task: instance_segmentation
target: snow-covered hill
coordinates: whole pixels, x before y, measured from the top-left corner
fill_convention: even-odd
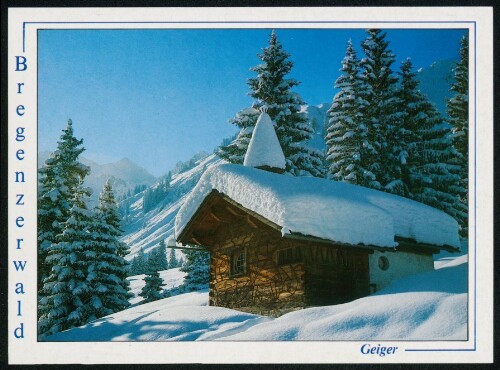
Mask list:
[[[244,313],[226,308],[208,306],[208,292],[196,292],[184,294],[137,306],[127,310],[107,316],[83,326],[48,337],[48,341],[165,341],[170,340],[185,341],[222,340],[237,341],[260,340],[323,340],[467,340],[467,254],[436,263],[437,270],[417,275],[409,276],[397,281],[373,295],[340,305],[309,308],[289,313],[275,319],[268,317]]]

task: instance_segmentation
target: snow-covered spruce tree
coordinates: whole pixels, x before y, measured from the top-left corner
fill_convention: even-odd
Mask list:
[[[80,181],[89,173],[90,169],[78,161],[79,155],[85,150],[82,145],[83,140],[78,140],[74,137],[72,121],[69,120],[57,144],[57,149],[53,152],[39,171],[38,206],[38,216],[37,220],[38,236],[38,291],[42,288],[43,281],[51,272],[52,264],[46,261],[48,250],[56,240],[56,236],[62,232],[62,224],[68,219],[75,190]]]
[[[240,128],[240,132],[234,143],[221,147],[217,153],[220,157],[233,163],[242,163],[246,152],[253,128],[260,113],[260,107],[265,105],[268,113],[276,125],[276,132],[286,159],[286,172],[295,175],[310,175],[322,177],[324,174],[322,153],[307,146],[306,141],[312,138],[313,129],[304,114],[300,112],[303,102],[299,95],[293,92],[292,88],[300,83],[293,79],[285,78],[291,71],[293,64],[289,59],[289,55],[283,48],[273,30],[268,45],[259,56],[263,63],[250,69],[257,73],[257,77],[248,79],[248,84],[251,90],[249,94],[255,100],[252,108],[245,109],[239,112],[231,122]]]
[[[91,261],[88,270],[87,279],[91,287],[91,306],[94,310],[94,317],[98,318],[125,309],[130,305],[128,299],[133,296],[129,291],[129,283],[127,279],[127,263],[124,257],[129,252],[126,245],[118,240],[122,233],[120,226],[120,221],[117,204],[109,180],[105,185],[100,195],[95,218],[89,236],[92,240],[92,248],[86,251],[86,258]]]
[[[175,249],[171,249],[169,258],[168,263],[169,268],[175,268],[179,267],[178,261],[176,256]]]
[[[362,83],[361,89],[363,98],[367,103],[361,111],[366,119],[367,125],[367,136],[366,145],[371,151],[368,163],[368,168],[375,176],[375,180],[371,183],[373,187],[386,191],[400,194],[403,192],[401,180],[401,172],[399,156],[402,150],[400,143],[400,115],[397,109],[399,100],[396,95],[397,85],[397,79],[391,69],[394,60],[394,56],[388,47],[389,43],[385,39],[387,35],[379,29],[369,29],[367,37],[361,45],[366,57],[361,59],[360,64],[362,71],[361,75]]]
[[[182,286],[181,285],[181,290],[186,292],[199,290],[207,288],[209,283],[210,257],[209,252],[194,250],[185,249],[184,253],[186,260],[180,270],[187,273]]]
[[[440,209],[455,217],[459,204],[459,197],[454,191],[454,184],[459,180],[458,167],[449,162],[455,157],[449,134],[449,127],[432,103],[419,90],[419,83],[413,70],[411,60],[407,59],[403,62],[399,73],[401,80],[398,96],[401,102],[402,133],[401,138],[403,150],[401,157],[402,161],[402,180],[407,191],[406,196]]]
[[[43,287],[39,293],[39,309],[38,332],[41,337],[84,324],[93,316],[93,310],[90,306],[91,288],[87,278],[88,269],[90,264],[86,252],[93,248],[93,242],[89,232],[95,215],[85,207],[89,191],[82,186],[83,181],[73,190],[74,193],[68,217],[65,222],[61,223],[62,232],[56,236],[56,242],[52,242],[46,249],[47,253],[46,262],[51,268],[50,274],[44,281]]]
[[[133,257],[131,268],[131,274],[134,275],[138,275],[146,273],[147,267],[147,259],[143,249],[142,247],[134,258]]]
[[[460,45],[460,60],[455,69],[454,76],[455,81],[451,86],[450,90],[455,95],[447,101],[447,111],[449,118],[449,122],[452,126],[452,141],[457,153],[456,157],[454,161],[460,168],[460,180],[456,187],[456,192],[460,194],[460,199],[462,203],[461,209],[457,214],[457,218],[461,226],[461,235],[466,236],[468,229],[468,132],[469,125],[468,118],[469,111],[468,106],[469,102],[468,91],[469,70],[468,65],[469,61],[468,42],[467,36],[463,36]]]
[[[325,139],[327,147],[327,160],[329,164],[328,173],[329,177],[338,181],[344,181],[354,184],[370,187],[377,187],[371,182],[375,180],[374,174],[368,169],[370,149],[367,145],[367,126],[362,112],[365,102],[361,96],[361,88],[362,84],[359,74],[359,62],[350,39],[347,45],[346,54],[342,62],[341,75],[335,82],[335,87],[341,90],[335,96],[331,107],[328,112],[329,116],[329,122]]]
[[[165,241],[162,239],[159,244],[157,248],[155,250],[155,257],[157,261],[159,271],[167,270],[169,268],[168,265],[168,261],[166,247]]]
[[[144,279],[146,285],[142,289],[139,295],[145,299],[142,303],[146,303],[154,301],[163,298],[161,294],[163,281],[160,277],[158,271],[153,271],[148,273]]]

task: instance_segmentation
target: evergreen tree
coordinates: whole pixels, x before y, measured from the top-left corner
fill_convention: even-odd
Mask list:
[[[141,248],[133,260],[134,265],[133,270],[134,268],[134,273],[135,275],[144,274],[147,272],[147,261],[146,256],[142,247]]]
[[[87,279],[92,287],[91,306],[95,309],[94,316],[98,318],[125,309],[130,305],[128,300],[132,295],[129,291],[129,283],[127,279],[127,263],[124,257],[128,254],[128,247],[118,240],[122,233],[120,226],[120,221],[117,204],[109,181],[104,184],[103,190],[99,197],[99,202],[96,215],[91,233],[93,241],[92,249],[87,251],[87,258],[93,260],[89,267]]]
[[[294,175],[304,175],[323,176],[323,162],[322,153],[307,146],[306,142],[312,138],[313,129],[300,109],[304,103],[298,94],[292,92],[292,88],[300,83],[293,79],[285,78],[291,71],[293,64],[289,59],[289,54],[283,49],[273,30],[268,45],[259,56],[263,63],[250,69],[257,73],[257,77],[248,79],[248,84],[251,89],[249,95],[255,100],[252,108],[241,110],[231,122],[240,128],[240,132],[235,142],[219,149],[218,153],[220,157],[233,163],[242,163],[246,152],[253,128],[259,115],[260,107],[267,106],[267,112],[276,125],[276,132],[287,162],[286,171]]]
[[[38,234],[38,291],[42,288],[43,280],[51,274],[52,263],[47,262],[48,251],[53,243],[56,243],[56,236],[63,231],[62,225],[68,219],[75,190],[82,179],[89,173],[90,169],[78,161],[78,157],[84,150],[82,144],[84,140],[78,140],[74,137],[72,121],[68,120],[67,126],[64,130],[58,142],[57,150],[53,152],[39,171],[38,206],[38,216],[37,220]]]
[[[209,252],[196,250],[192,250],[186,249],[184,253],[186,260],[183,267],[180,270],[187,273],[182,288],[182,290],[187,292],[199,290],[207,288],[209,283],[210,257]]]
[[[147,269],[145,273],[148,274],[154,271],[160,271],[159,261],[158,258],[158,254],[159,248],[157,247],[153,249],[148,253],[147,254],[147,264],[146,262]]]
[[[456,151],[456,157],[453,162],[459,167],[460,179],[459,183],[455,187],[455,191],[460,195],[460,199],[462,204],[457,213],[457,218],[460,222],[462,235],[466,237],[468,229],[468,125],[469,127],[468,116],[469,112],[468,108],[469,100],[468,94],[469,82],[469,70],[468,65],[469,61],[468,42],[467,35],[461,39],[460,60],[455,69],[454,76],[454,82],[451,86],[450,91],[454,93],[453,97],[447,101],[447,112],[449,116],[449,122],[452,127],[452,141]]]
[[[329,177],[338,181],[344,181],[354,184],[371,187],[376,187],[374,174],[368,169],[370,149],[366,144],[367,140],[367,125],[362,112],[366,102],[361,98],[362,82],[359,75],[359,62],[351,41],[349,40],[345,56],[342,62],[341,75],[336,81],[335,86],[341,90],[335,96],[329,112],[329,123],[325,139],[327,147],[327,160],[329,164]]]
[[[137,275],[140,274],[139,269],[138,262],[138,258],[137,256],[133,256],[135,257],[133,258],[129,268],[129,276]]]
[[[454,184],[458,181],[459,177],[457,166],[451,163],[454,153],[449,135],[449,129],[444,120],[430,101],[418,89],[419,83],[413,70],[411,60],[407,59],[402,63],[400,75],[401,82],[398,94],[401,104],[400,110],[402,121],[401,141],[404,148],[402,156],[403,174],[402,178],[406,192],[405,195],[444,211],[455,217],[460,198],[453,191]]]
[[[378,29],[369,29],[367,38],[362,42],[362,48],[366,56],[359,62],[362,69],[361,79],[363,83],[361,91],[363,99],[368,103],[363,106],[362,112],[367,121],[367,135],[366,146],[372,152],[368,158],[368,168],[375,176],[375,181],[370,182],[372,186],[390,192],[401,193],[401,175],[400,156],[402,149],[400,145],[400,137],[401,131],[398,110],[399,100],[396,95],[397,79],[392,72],[391,67],[394,61],[394,56],[388,47],[389,43],[385,40],[386,34]]]
[[[168,263],[165,240],[164,242],[163,238],[158,245],[157,250],[156,257],[158,261],[159,271],[167,270],[169,267],[168,268]]]
[[[175,249],[171,249],[170,251],[170,255],[168,263],[169,268],[175,268],[179,267],[178,262],[176,256]]]
[[[93,248],[92,241],[89,231],[95,215],[88,210],[85,203],[89,193],[82,185],[82,180],[74,190],[71,208],[67,220],[60,225],[62,232],[56,236],[56,242],[52,242],[46,250],[47,254],[46,261],[51,268],[49,276],[44,280],[44,284],[39,293],[39,312],[38,331],[40,336],[50,335],[69,328],[85,324],[92,316],[92,309],[89,304],[91,295],[91,288],[87,279],[87,274],[91,261],[88,260],[87,252]]]
[[[158,271],[153,271],[149,273],[144,279],[145,285],[142,289],[139,295],[145,299],[142,303],[146,303],[154,301],[162,298],[161,292],[162,288],[163,281],[160,277]]]

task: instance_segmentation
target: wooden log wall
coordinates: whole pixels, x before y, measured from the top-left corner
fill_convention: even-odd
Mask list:
[[[241,225],[237,227],[224,229],[225,236],[218,235],[217,240],[225,240],[212,249],[211,257],[210,296],[210,305],[227,307],[249,312],[278,316],[289,311],[310,306],[342,303],[369,294],[368,253],[367,251],[297,240],[282,238],[279,233],[271,229],[253,229]],[[246,253],[246,272],[241,276],[233,274],[231,270],[231,259],[233,254]],[[300,249],[300,261],[294,263],[280,264],[280,250]]]
[[[278,250],[288,247],[288,242],[282,239],[278,233],[268,232],[261,229],[257,230],[241,230],[241,228],[227,229],[230,234],[223,244],[211,249],[210,284],[210,305],[236,308],[244,311],[277,316],[294,309],[305,307],[303,284],[305,271],[303,262],[279,266],[277,260]],[[246,253],[246,272],[241,275],[234,275],[231,270],[231,259],[233,254]]]

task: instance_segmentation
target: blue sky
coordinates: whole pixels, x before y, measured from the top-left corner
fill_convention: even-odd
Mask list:
[[[73,120],[76,138],[84,138],[84,156],[100,163],[107,163],[127,157],[145,168],[154,175],[166,174],[179,160],[186,160],[201,150],[210,152],[224,139],[237,131],[228,121],[238,111],[251,105],[246,80],[255,75],[249,68],[260,63],[257,54],[266,46],[271,29],[244,29],[212,30],[39,30],[39,82],[39,151],[54,150],[58,139],[69,117]],[[347,40],[351,38],[361,58],[360,44],[367,34],[361,29],[320,30],[316,29],[277,29],[276,33],[295,65],[290,76],[302,82],[295,90],[309,104],[330,103],[335,93],[333,85],[338,75]],[[459,41],[465,30],[387,30],[387,40],[396,56],[395,71],[403,59],[411,56],[415,69],[425,67],[437,60],[458,59]]]

